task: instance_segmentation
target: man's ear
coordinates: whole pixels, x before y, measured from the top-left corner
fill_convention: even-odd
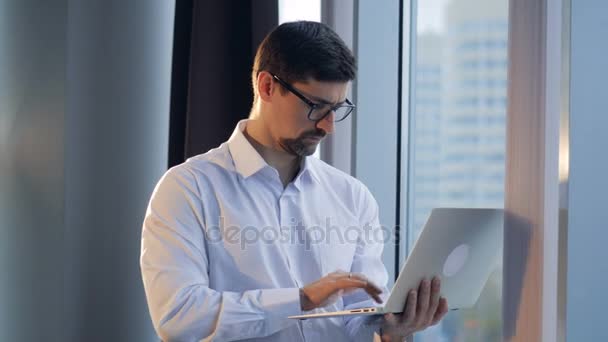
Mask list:
[[[277,84],[274,80],[271,74],[265,71],[261,71],[257,77],[257,89],[258,95],[260,99],[266,102],[272,102],[272,95]]]

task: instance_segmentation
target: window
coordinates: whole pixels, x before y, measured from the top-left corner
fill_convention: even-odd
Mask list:
[[[279,24],[286,22],[300,20],[317,21],[321,21],[321,0],[279,0]]]
[[[411,27],[411,65],[403,66],[410,69],[409,84],[409,119],[409,139],[402,139],[402,149],[408,150],[407,170],[407,194],[402,193],[407,224],[407,245],[412,247],[433,207],[504,207],[505,135],[508,16],[508,0],[475,1],[471,0],[412,0],[411,22],[416,24]],[[441,324],[417,335],[416,341],[500,341],[502,332],[501,301],[502,269],[502,265],[491,275],[475,308],[449,313]],[[408,110],[404,109],[401,115],[408,116]],[[406,16],[411,11],[403,11]]]

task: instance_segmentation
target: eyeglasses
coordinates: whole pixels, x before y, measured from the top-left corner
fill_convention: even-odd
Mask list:
[[[293,87],[275,75],[271,74],[274,79],[285,88],[299,98],[306,104],[309,106],[310,110],[307,116],[309,120],[317,122],[322,120],[328,116],[332,112],[334,112],[334,117],[333,122],[338,122],[343,120],[355,110],[356,106],[347,99],[344,102],[334,106],[330,106],[330,104],[322,104],[316,103],[309,99]]]

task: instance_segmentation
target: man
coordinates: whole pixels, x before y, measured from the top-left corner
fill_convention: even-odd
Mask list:
[[[222,145],[169,170],[159,182],[152,196],[143,225],[141,267],[148,302],[155,329],[163,341],[371,341],[374,335],[385,341],[401,341],[415,332],[437,323],[447,312],[447,301],[439,296],[440,286],[438,279],[426,280],[410,292],[403,313],[372,318],[351,316],[295,321],[286,317],[312,311],[332,311],[373,305],[387,295],[387,272],[381,261],[382,241],[374,238],[381,229],[378,219],[378,206],[372,195],[361,182],[311,156],[321,139],[334,131],[334,123],[343,120],[355,107],[346,97],[348,83],[355,78],[355,59],[341,39],[325,25],[313,22],[294,22],[281,25],[269,34],[258,48],[252,71],[254,100],[249,119],[239,122],[230,139]]]

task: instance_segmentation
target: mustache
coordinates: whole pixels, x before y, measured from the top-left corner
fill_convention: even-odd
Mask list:
[[[320,130],[318,130],[311,132],[306,132],[301,135],[300,138],[301,139],[310,138],[308,137],[314,138],[318,138],[320,139],[325,137],[326,133],[322,130],[318,129]]]

